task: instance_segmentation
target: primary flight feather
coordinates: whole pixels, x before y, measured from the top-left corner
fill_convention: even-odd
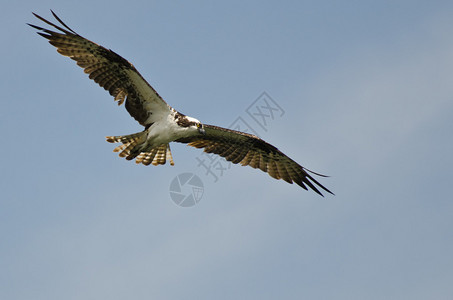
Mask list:
[[[60,31],[54,31],[35,25],[27,24],[40,31],[37,33],[49,40],[49,43],[56,47],[59,53],[72,59],[97,83],[112,95],[119,105],[125,103],[126,109],[135,120],[145,127],[143,131],[133,134],[122,136],[110,136],[106,138],[108,142],[122,144],[113,150],[129,160],[135,159],[137,163],[158,165],[165,164],[168,159],[174,165],[169,144],[171,142],[185,143],[192,147],[203,148],[205,152],[218,154],[233,163],[260,169],[276,179],[282,179],[289,183],[296,183],[307,191],[307,186],[322,196],[319,188],[329,193],[334,194],[312,177],[308,172],[325,177],[302,167],[275,147],[254,135],[202,123],[196,119],[180,113],[166,103],[162,98],[140,74],[131,63],[114,52],[84,38],[71,29],[52,11],[53,15],[60,25],[55,24],[34,13],[38,19]]]

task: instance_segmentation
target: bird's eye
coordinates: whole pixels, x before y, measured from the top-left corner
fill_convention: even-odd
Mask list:
[[[197,127],[198,129],[202,127],[201,123],[197,123]]]

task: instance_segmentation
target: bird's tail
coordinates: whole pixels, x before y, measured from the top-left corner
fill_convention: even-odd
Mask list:
[[[161,145],[151,149],[151,150],[147,152],[143,152],[138,155],[136,159],[136,163],[139,164],[141,163],[145,165],[153,164],[154,165],[161,165],[165,164],[168,159],[170,163],[170,165],[174,166],[174,162],[172,157],[171,150],[169,144],[161,144]]]
[[[168,159],[171,165],[175,165],[174,164],[169,144],[162,144],[158,146],[151,149],[147,149],[143,151],[144,147],[147,137],[147,131],[137,133],[123,136],[110,136],[106,137],[106,140],[111,143],[121,142],[123,144],[112,150],[115,152],[120,152],[119,155],[120,157],[124,157],[128,160],[136,159],[136,163],[138,164],[151,165],[149,164],[157,165],[161,164],[161,165],[165,164]]]

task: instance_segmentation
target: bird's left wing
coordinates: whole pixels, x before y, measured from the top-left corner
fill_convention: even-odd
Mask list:
[[[122,104],[127,97],[126,104],[126,108],[132,117],[134,117],[141,125],[145,126],[152,121],[152,114],[157,115],[168,112],[171,108],[139,73],[131,63],[114,52],[84,38],[71,29],[52,11],[53,16],[62,26],[56,25],[36,14],[34,14],[37,18],[61,32],[57,32],[34,25],[28,24],[34,28],[39,30],[38,34],[49,40],[49,43],[56,47],[59,53],[76,61],[78,65],[84,69],[85,73],[89,74],[89,78],[93,80],[110,93],[118,103],[118,105]]]
[[[203,125],[206,134],[176,140],[176,142],[186,143],[190,146],[198,148],[204,148],[204,152],[217,154],[221,156],[235,164],[239,163],[244,166],[248,165],[254,168],[258,168],[267,173],[274,178],[278,179],[282,179],[292,184],[294,182],[306,190],[308,186],[317,193],[323,196],[318,187],[329,193],[334,194],[312,177],[308,172],[324,177],[326,176],[313,172],[301,166],[272,145],[253,135],[233,130],[210,125]]]

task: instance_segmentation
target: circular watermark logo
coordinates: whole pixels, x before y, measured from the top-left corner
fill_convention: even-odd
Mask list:
[[[169,188],[170,196],[173,202],[179,206],[184,207],[191,207],[197,204],[201,199],[203,195],[204,191],[204,187],[203,183],[200,178],[196,175],[192,173],[182,173],[175,177],[172,181]]]

